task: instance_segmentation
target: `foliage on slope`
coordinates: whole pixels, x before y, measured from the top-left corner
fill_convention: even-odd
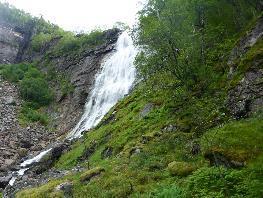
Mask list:
[[[82,173],[69,175],[39,187],[18,192],[17,197],[26,197],[30,194],[34,197],[52,197],[61,192],[60,197],[64,192],[55,190],[56,185],[69,181],[73,183],[73,189],[72,196],[77,197],[251,197],[261,197],[262,193],[262,128],[262,112],[250,117],[239,120],[234,120],[224,105],[228,90],[237,83],[252,64],[262,59],[262,39],[239,60],[237,76],[229,81],[226,76],[229,69],[226,63],[233,47],[259,13],[256,8],[258,1],[180,1],[171,1],[151,0],[140,14],[140,23],[136,34],[138,43],[144,47],[142,53],[137,59],[136,64],[142,80],[134,89],[131,94],[121,101],[109,112],[98,126],[84,135],[83,139],[73,144],[71,150],[62,156],[56,164],[55,168],[69,170],[78,164],[88,170]],[[88,176],[88,181],[83,181],[83,176]],[[91,173],[97,173],[92,178]],[[194,24],[198,27],[193,30]]]

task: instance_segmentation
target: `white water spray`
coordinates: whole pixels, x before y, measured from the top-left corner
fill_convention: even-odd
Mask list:
[[[79,138],[82,132],[90,129],[98,124],[106,113],[122,98],[128,93],[135,79],[135,68],[133,64],[136,54],[136,50],[133,44],[132,40],[129,36],[127,32],[123,32],[120,36],[117,42],[116,47],[116,52],[102,64],[102,69],[100,73],[96,76],[94,87],[88,100],[85,106],[85,110],[83,115],[81,119],[74,129],[67,135],[69,139]],[[29,159],[20,164],[21,169],[15,173],[17,174],[15,175],[21,176],[30,168],[25,168],[33,163],[38,162],[50,151],[53,149],[51,147],[50,149],[43,151],[32,159]],[[9,181],[9,185],[13,185],[17,177],[15,176]]]
[[[86,131],[97,125],[108,111],[118,102],[118,100],[128,93],[135,79],[135,68],[133,64],[136,54],[136,50],[133,44],[132,40],[129,36],[127,32],[123,32],[120,36],[117,42],[116,51],[113,55],[102,64],[102,70],[96,78],[95,81],[94,87],[85,106],[85,110],[83,115],[80,121],[67,137],[71,139],[81,137],[81,132]]]

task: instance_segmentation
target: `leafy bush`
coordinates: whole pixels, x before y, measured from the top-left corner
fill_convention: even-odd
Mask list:
[[[46,81],[42,78],[25,77],[20,83],[20,89],[21,95],[25,100],[37,103],[41,105],[42,106],[47,105],[51,102],[52,98],[52,95],[48,87],[48,85]]]
[[[39,105],[33,104],[33,107],[31,103],[25,103],[22,108],[21,110],[21,114],[20,118],[22,121],[23,122],[38,122],[38,120],[41,124],[46,125],[48,124],[48,116],[46,114],[42,113],[41,114],[37,108],[34,108]]]
[[[47,116],[39,112],[39,108],[43,106],[48,105],[52,101],[53,95],[49,88],[48,83],[46,79],[46,75],[32,65],[28,64],[14,64],[12,65],[3,65],[0,71],[4,78],[12,82],[18,83],[19,85],[21,97],[26,101],[21,111],[22,117],[21,115],[22,120],[35,122],[39,121],[43,124],[47,124],[48,120]]]
[[[236,197],[260,197],[262,192],[260,185],[262,181],[262,167],[261,169],[261,173],[256,171],[252,169],[248,170],[244,169],[245,170],[236,170],[228,169],[220,167],[204,167],[195,172],[188,178],[187,183],[187,193],[189,197],[202,197],[213,198]]]
[[[193,90],[197,84],[198,90],[204,90],[212,83],[218,79],[218,75],[221,75],[228,70],[225,63],[227,60],[226,52],[231,50],[240,34],[254,17],[261,14],[257,8],[258,0],[249,1],[241,0],[233,2],[231,1],[222,1],[212,0],[208,1],[182,0],[149,0],[145,6],[139,14],[139,24],[134,30],[137,43],[142,49],[136,59],[136,65],[139,75],[145,79],[155,75],[160,72],[166,72],[170,74],[180,82],[181,85]]]
[[[1,74],[2,72],[3,77],[7,80],[11,81],[12,82],[17,82],[23,79],[26,72],[28,71],[29,67],[28,65],[22,64],[18,64],[16,65],[2,65]]]
[[[46,34],[42,32],[34,36],[32,42],[31,41],[32,49],[35,51],[40,52],[41,48],[45,46],[44,45],[50,41],[51,41],[52,37],[53,37],[52,34]]]
[[[134,196],[139,198],[139,197],[156,198],[186,198],[186,196],[184,190],[181,188],[180,188],[174,184],[169,184],[171,185],[162,185],[157,188],[153,192],[149,193],[148,192],[146,196],[143,196],[139,194],[138,196],[136,195]]]
[[[2,21],[7,23],[12,24],[18,27],[24,26],[26,24],[33,18],[28,14],[23,11],[19,10],[12,6],[7,3],[0,3],[0,21]]]
[[[94,30],[88,34],[84,34],[76,36],[73,33],[69,32],[64,32],[60,34],[63,37],[55,47],[53,51],[53,53],[61,54],[64,53],[64,54],[69,52],[74,53],[78,53],[85,49],[86,48],[93,47],[97,45],[102,44],[105,40],[103,32],[99,30]]]

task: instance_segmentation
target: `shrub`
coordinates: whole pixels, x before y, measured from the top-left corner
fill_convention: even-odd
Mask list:
[[[261,197],[262,189],[260,186],[262,186],[261,181],[262,183],[262,167],[260,172],[255,172],[255,170],[251,169],[238,170],[228,169],[220,167],[204,167],[195,172],[188,178],[187,183],[187,189],[188,197],[205,197],[209,198],[238,197]]]
[[[184,198],[185,196],[185,194],[183,190],[177,186],[175,185],[170,185],[166,186],[163,186],[157,189],[156,190],[150,197],[167,198]]]
[[[23,64],[18,64],[16,65],[3,65],[1,70],[2,70],[1,72],[4,78],[4,79],[8,80],[12,82],[18,82],[18,81],[23,79],[26,71],[28,70],[28,66],[27,66]]]
[[[184,162],[177,162],[175,161],[168,164],[168,169],[171,174],[175,176],[186,176],[192,173],[194,169],[194,168],[191,164]]]
[[[52,95],[48,87],[48,85],[46,81],[42,78],[39,78],[27,77],[23,79],[20,84],[20,88],[21,96],[25,99],[29,101],[37,103],[41,105],[47,105],[51,102],[52,98]]]
[[[40,52],[42,47],[44,47],[44,45],[52,40],[52,35],[50,34],[46,34],[41,32],[41,33],[38,34],[34,36],[31,44],[32,45],[32,49],[35,51]]]
[[[21,115],[20,119],[24,122],[39,122],[44,125],[47,125],[48,123],[48,116],[45,114],[41,113],[36,109],[32,108],[31,104],[25,103],[27,104],[24,104],[21,110]]]

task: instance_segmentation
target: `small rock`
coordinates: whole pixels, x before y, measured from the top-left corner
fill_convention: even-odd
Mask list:
[[[147,116],[153,108],[155,106],[151,103],[149,103],[145,105],[144,109],[140,112],[140,116],[143,118]]]
[[[62,191],[64,192],[64,196],[67,197],[72,197],[73,184],[70,182],[65,182],[59,185],[54,189],[57,191]]]
[[[102,151],[101,155],[102,159],[108,158],[112,156],[113,148],[111,147],[107,147]]]

